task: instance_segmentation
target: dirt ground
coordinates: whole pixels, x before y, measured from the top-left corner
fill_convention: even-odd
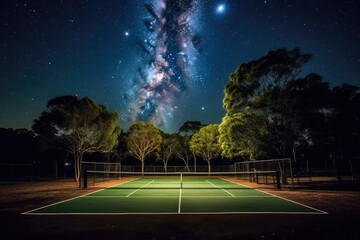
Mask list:
[[[254,187],[260,190],[326,211],[329,215],[247,214],[205,215],[81,215],[46,216],[21,215],[22,212],[28,211],[39,207],[86,194],[104,187],[111,186],[116,182],[108,182],[94,188],[80,189],[73,181],[46,181],[0,185],[0,226],[2,239],[135,239],[303,239],[360,239],[360,193],[359,189],[345,190],[332,190],[330,186],[326,190],[316,189],[285,189],[279,190],[252,183],[242,182],[242,184]]]

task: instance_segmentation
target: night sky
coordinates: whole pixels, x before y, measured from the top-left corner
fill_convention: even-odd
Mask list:
[[[187,61],[188,80],[191,84],[184,84],[184,73],[174,73],[169,81],[157,87],[158,97],[138,80],[140,71],[148,77],[151,68],[144,63],[148,60],[138,42],[155,41],[158,47],[159,42],[144,24],[145,20],[151,17],[145,6],[146,1],[156,8],[161,0],[115,0],[97,1],[35,0],[31,1],[1,0],[0,8],[0,127],[11,128],[31,128],[32,122],[45,108],[48,100],[60,95],[71,94],[80,97],[88,96],[98,103],[108,106],[109,110],[117,110],[121,116],[119,125],[126,130],[134,120],[155,120],[162,130],[174,132],[187,120],[197,120],[206,124],[213,123],[220,123],[225,111],[222,107],[224,85],[228,82],[229,75],[242,63],[257,59],[268,51],[283,47],[290,49],[300,47],[303,52],[313,54],[313,59],[303,67],[302,75],[312,72],[320,74],[332,87],[344,83],[359,85],[360,67],[360,2],[347,0],[216,0],[196,0],[188,20],[191,29],[183,36],[182,46],[187,46],[188,53],[179,53],[180,49],[176,46],[170,46],[169,36],[178,34],[167,31],[166,56],[178,55]],[[168,67],[157,70],[172,72],[179,61],[178,57]],[[188,47],[194,37],[201,42],[201,48]],[[146,97],[146,103],[139,104],[139,97],[150,93],[154,95]],[[167,90],[166,98],[161,94]],[[160,116],[154,113],[161,112]]]

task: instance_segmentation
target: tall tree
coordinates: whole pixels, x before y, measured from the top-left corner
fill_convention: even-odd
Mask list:
[[[210,176],[211,168],[211,160],[217,157],[221,154],[221,149],[219,141],[219,125],[217,124],[213,124],[215,125],[209,125],[200,129],[200,131],[194,134],[191,139],[190,143],[190,147],[195,153],[197,155],[201,157],[208,163],[208,168],[209,174]]]
[[[96,152],[106,152],[111,151],[118,142],[117,138],[122,129],[117,125],[119,118],[119,114],[115,111],[109,112],[105,106],[97,105],[94,100],[87,97],[80,99],[75,96],[66,95],[54,98],[49,101],[47,105],[48,110],[44,111],[38,119],[34,120],[33,129],[42,139],[52,146],[57,146],[62,148],[74,155],[75,180],[79,182],[80,178],[82,158],[85,153]]]
[[[162,141],[160,149],[160,153],[159,160],[161,160],[163,162],[164,166],[164,171],[167,172],[167,166],[169,161],[175,154],[178,143],[176,134],[174,134],[162,133]]]
[[[224,156],[233,157],[241,156],[246,159],[253,159],[257,157],[288,157],[292,155],[296,160],[296,149],[299,144],[310,144],[312,131],[316,129],[313,120],[325,119],[321,111],[328,106],[329,94],[328,83],[322,82],[321,77],[313,73],[308,74],[305,78],[296,78],[300,71],[303,64],[311,59],[311,55],[302,53],[298,48],[290,51],[283,49],[271,51],[261,58],[252,62],[241,64],[234,73],[230,75],[230,81],[225,87],[224,107],[227,113],[220,127],[221,136],[220,140]]]
[[[223,119],[219,129],[220,134],[219,141],[221,143],[222,153],[224,157],[232,159],[240,156],[244,159],[248,159],[252,160],[267,156],[268,152],[274,151],[274,142],[271,141],[270,126],[267,116],[260,111],[252,110],[249,109],[242,112],[236,113],[231,116],[226,115]]]
[[[177,153],[178,157],[182,159],[188,170],[189,168],[189,162],[191,157],[190,157],[192,155],[194,163],[194,170],[196,173],[196,155],[194,151],[191,151],[189,143],[192,135],[198,132],[205,125],[203,124],[199,121],[186,121],[179,129],[178,133],[180,135],[178,139],[179,141],[178,149]],[[191,154],[191,155],[189,153],[190,150]]]
[[[117,157],[119,162],[120,162],[126,158],[128,154],[127,145],[127,136],[128,134],[126,132],[122,131],[118,138],[118,144],[116,148],[116,157]]]
[[[144,172],[144,162],[146,157],[151,154],[158,154],[160,150],[162,141],[162,137],[161,136],[160,131],[156,126],[151,123],[138,122],[138,123],[132,125],[129,130],[127,140],[128,150],[128,154],[136,158],[141,162],[142,168],[142,176]]]
[[[265,90],[270,89],[275,86],[282,86],[291,79],[293,79],[300,71],[302,65],[311,59],[311,55],[301,53],[300,49],[296,48],[290,51],[282,48],[275,51],[270,51],[264,56],[257,60],[239,65],[235,72],[230,75],[229,83],[225,87],[224,91],[225,93],[225,97],[223,101],[224,107],[229,115],[245,110],[251,103],[254,98],[260,93]]]
[[[195,154],[190,148],[190,143],[191,137],[186,135],[183,136],[179,134],[177,134],[176,139],[177,143],[175,151],[176,156],[182,160],[184,162],[185,166],[186,169],[189,170],[189,163],[192,155],[193,155],[194,163],[194,171],[196,171],[196,158]]]
[[[328,123],[327,132],[330,135],[329,138],[331,149],[331,159],[338,175],[338,180],[341,180],[340,165],[348,165],[350,160],[352,166],[351,158],[360,156],[359,146],[360,142],[360,92],[359,87],[347,84],[341,84],[343,85],[334,87],[332,94],[331,112]]]

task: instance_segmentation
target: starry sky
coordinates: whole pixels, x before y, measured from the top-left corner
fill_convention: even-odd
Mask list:
[[[143,63],[143,53],[137,43],[139,39],[146,41],[151,37],[143,22],[150,16],[144,5],[147,2],[153,3],[161,0],[103,0],[30,0],[24,1],[2,0],[0,6],[0,127],[11,128],[31,128],[32,122],[45,108],[48,100],[60,95],[71,94],[80,97],[88,96],[100,104],[106,105],[111,110],[117,110],[121,117],[119,125],[127,130],[131,123],[129,116],[134,108],[139,83],[136,83],[137,70]],[[313,59],[304,66],[302,74],[316,72],[329,82],[331,87],[345,83],[360,85],[360,2],[348,0],[196,0],[196,9],[192,16],[192,30],[201,37],[202,49],[192,56],[191,75],[192,87],[182,93],[173,97],[170,105],[164,111],[171,111],[159,128],[165,131],[174,132],[187,120],[197,120],[206,124],[219,123],[226,112],[222,107],[224,85],[228,82],[229,75],[234,72],[238,65],[261,57],[268,51],[283,47],[290,49],[300,47],[303,52],[313,54]]]

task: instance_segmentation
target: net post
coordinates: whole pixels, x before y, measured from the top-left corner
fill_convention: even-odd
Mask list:
[[[83,175],[83,182],[84,180],[83,184],[83,188],[87,188],[87,170],[84,170]]]
[[[276,183],[277,189],[281,189],[280,176],[280,175],[279,171],[276,171]]]

